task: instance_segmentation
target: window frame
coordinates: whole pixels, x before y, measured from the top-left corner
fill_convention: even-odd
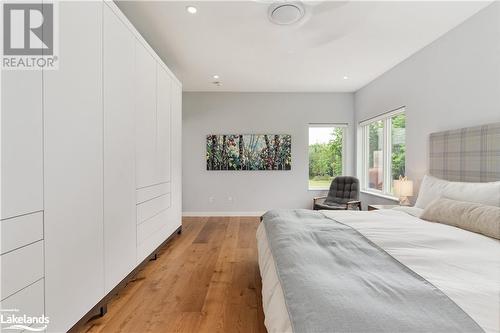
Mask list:
[[[307,169],[307,181],[308,191],[322,191],[329,190],[329,187],[321,188],[323,187],[310,187],[309,182],[309,166],[310,162],[309,157],[309,136],[310,138],[309,132],[311,128],[318,128],[327,127],[338,128],[342,128],[342,167],[341,165],[342,170],[341,174],[344,175],[346,170],[346,151],[347,139],[348,123],[309,123],[307,127],[307,144],[308,142],[307,151],[307,162],[308,160]]]
[[[371,194],[391,199],[398,199],[392,192],[392,118],[400,114],[406,114],[406,107],[403,106],[396,109],[365,120],[360,122],[358,126],[358,170],[357,174],[360,179],[361,187],[361,191]],[[370,188],[368,183],[369,179],[368,175],[369,165],[369,125],[378,121],[383,121],[383,166],[383,186],[381,190]],[[406,143],[406,132],[405,134],[405,145]]]

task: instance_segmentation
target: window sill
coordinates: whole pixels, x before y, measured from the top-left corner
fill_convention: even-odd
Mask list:
[[[382,192],[378,192],[367,190],[360,190],[360,192],[366,194],[382,198],[394,201],[399,202],[399,198],[386,194],[380,193]]]

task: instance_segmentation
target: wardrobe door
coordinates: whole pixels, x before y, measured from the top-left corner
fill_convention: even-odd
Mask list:
[[[157,181],[161,183],[168,182],[170,181],[171,166],[171,97],[171,79],[169,75],[162,66],[158,63],[157,68],[157,166]]]
[[[1,219],[13,217],[42,210],[43,206],[43,151],[42,128],[42,70],[2,70],[1,77],[1,174],[2,181],[1,192]]]
[[[170,233],[180,226],[181,226],[182,204],[182,88],[178,82],[172,82],[172,122],[171,126],[172,132],[172,151],[171,155],[172,161],[171,183],[172,199],[172,206],[169,221],[169,227]]]
[[[156,106],[156,62],[153,57],[144,47],[139,41],[136,41],[135,54],[135,104],[136,138],[136,185],[138,189],[158,183],[156,179],[156,143],[157,129]]]
[[[105,291],[108,292],[133,270],[136,262],[136,222],[135,147],[134,102],[134,61],[135,37],[106,4],[104,10],[103,60],[104,116],[104,253],[105,275]]]
[[[50,317],[49,332],[65,332],[89,311],[104,295],[103,224],[103,117],[102,90],[102,2],[61,2],[59,4],[59,70],[44,71],[43,84],[44,88],[45,182],[44,192],[45,206],[45,264],[46,286],[46,313]]]

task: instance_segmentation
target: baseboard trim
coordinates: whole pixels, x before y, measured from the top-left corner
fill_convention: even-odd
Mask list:
[[[74,333],[79,332],[80,328],[89,321],[95,318],[100,317],[106,314],[107,310],[107,305],[111,299],[126,287],[128,283],[132,281],[140,270],[142,270],[147,263],[152,260],[155,260],[159,251],[163,247],[168,243],[175,237],[181,234],[182,230],[182,225],[179,227],[149,255],[138,265],[119,283],[107,294],[70,329],[67,333]]]
[[[218,211],[219,212],[182,212],[182,216],[185,217],[209,217],[213,216],[215,217],[219,216],[223,217],[228,216],[261,216],[266,212],[264,211],[248,211],[244,212],[240,211],[226,211],[222,212]]]

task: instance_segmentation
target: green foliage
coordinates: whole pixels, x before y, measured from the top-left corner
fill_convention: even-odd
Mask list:
[[[318,143],[309,145],[309,179],[317,181],[323,181],[330,180],[334,177],[342,174],[342,146],[343,128],[334,128],[332,134],[332,138],[328,143],[320,144]]]
[[[383,129],[384,126],[382,121],[377,121],[370,124],[369,127],[369,166],[372,167],[374,166],[374,158],[375,154],[372,152],[379,151],[383,143],[382,142],[383,138],[380,134]]]
[[[400,175],[405,176],[405,157],[406,149],[404,137],[405,123],[405,113],[394,116],[391,118],[392,130],[392,152],[391,156],[392,168],[392,179],[398,179]],[[383,121],[377,121],[369,125],[369,164],[370,168],[374,167],[374,156],[373,152],[380,150],[382,137],[379,133],[383,130]]]
[[[405,113],[396,116],[392,118],[393,139],[392,140],[392,157],[391,155],[392,163],[392,179],[398,179],[400,175],[403,176],[405,175],[405,158],[406,148],[405,141],[400,142],[395,138],[395,134],[397,134],[397,130],[404,131],[405,127]]]

